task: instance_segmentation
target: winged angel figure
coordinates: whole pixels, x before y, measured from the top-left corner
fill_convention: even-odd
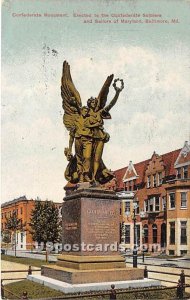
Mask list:
[[[79,93],[75,87],[71,78],[70,67],[68,63],[64,60],[61,85],[62,106],[64,110],[63,122],[70,135],[69,142],[69,147],[65,149],[65,154],[69,162],[65,172],[65,178],[72,183],[77,183],[88,182],[93,185],[104,184],[113,178],[113,173],[107,169],[102,159],[104,144],[109,141],[109,134],[104,129],[104,119],[111,119],[110,110],[116,103],[120,93],[124,87],[123,79],[115,79],[113,85],[115,91],[115,95],[110,104],[106,105],[108,95],[110,86],[113,80],[114,74],[108,76],[97,98],[90,97],[87,101],[87,106],[82,106],[81,98]],[[72,154],[72,149],[74,143],[75,155]],[[118,81],[120,82],[120,86],[116,86]]]

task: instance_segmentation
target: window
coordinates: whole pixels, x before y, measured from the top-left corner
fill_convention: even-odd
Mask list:
[[[153,233],[152,231],[153,239],[153,243],[157,243],[157,226],[158,225],[154,224],[152,226]]]
[[[155,199],[155,211],[160,211],[160,200],[159,196],[156,196]]]
[[[3,223],[1,223],[1,228],[3,231]]]
[[[1,216],[2,216],[2,220],[3,218],[3,212]]]
[[[130,225],[125,225],[125,243],[128,244],[130,243]]]
[[[151,187],[151,177],[150,174],[147,178],[147,188]]]
[[[171,193],[170,192],[169,197],[170,208],[175,208],[175,193]]]
[[[187,207],[187,192],[181,192],[181,207]]]
[[[145,224],[143,230],[144,228],[144,243],[148,243],[148,226],[149,225]]]
[[[135,213],[138,214],[139,214],[139,201],[134,202],[136,203],[135,206]]]
[[[183,169],[183,178],[186,179],[188,178],[188,166],[184,166]]]
[[[151,212],[155,211],[154,210],[154,198],[150,198],[148,201],[148,210]]]
[[[123,241],[123,223],[124,222],[120,223],[120,243],[124,242]]]
[[[187,254],[187,250],[181,250],[180,253],[180,255],[186,255]]]
[[[154,174],[153,177],[153,187],[156,187],[157,185],[156,178],[156,174]]]
[[[166,197],[162,197],[162,210],[165,211],[166,209]]]
[[[23,243],[24,234],[25,233],[21,232],[21,243]]]
[[[128,201],[126,202],[125,203],[125,213],[130,213],[130,202]]]
[[[148,210],[148,200],[144,200],[144,209],[146,213]]]
[[[161,247],[164,247],[165,249],[166,245],[166,223],[162,223],[161,228]]]
[[[177,168],[177,178],[180,179],[181,177],[181,168]]]
[[[159,172],[158,175],[158,185],[161,185],[162,183],[162,172]]]
[[[21,206],[20,210],[20,214],[24,213],[23,212],[23,208]]]
[[[136,180],[134,180],[134,184],[133,189],[134,191],[137,190]]]
[[[170,222],[170,244],[173,245],[175,244],[175,222]]]
[[[181,221],[181,244],[186,245],[187,243],[187,222],[185,221]]]
[[[175,251],[173,250],[169,250],[169,255],[174,255],[175,253]]]
[[[129,191],[133,191],[133,181],[129,181]]]

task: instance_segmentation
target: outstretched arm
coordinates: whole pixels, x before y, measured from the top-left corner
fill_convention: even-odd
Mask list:
[[[120,93],[123,89],[124,88],[124,84],[123,80],[118,78],[119,79],[115,79],[113,84],[114,90],[115,88],[116,93],[114,97],[110,103],[110,104],[105,107],[104,110],[104,111],[109,112],[111,108],[115,105],[118,99]],[[119,80],[121,84],[121,85],[119,88],[116,84]]]
[[[115,105],[118,99],[119,95],[121,91],[122,90],[116,90],[115,96],[114,97],[110,103],[110,104],[107,105],[104,109],[104,111],[109,112],[114,105]]]

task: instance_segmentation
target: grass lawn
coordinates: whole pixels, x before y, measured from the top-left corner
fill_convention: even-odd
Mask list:
[[[4,287],[6,288],[13,293],[18,296],[21,296],[23,291],[27,291],[29,299],[55,297],[65,296],[66,298],[70,296],[68,294],[66,295],[62,293],[44,286],[27,280],[25,280],[18,282],[9,284]],[[146,299],[171,299],[176,298],[176,288],[174,289],[163,290],[153,291],[147,291],[139,292],[139,291],[128,293],[121,294],[117,294],[117,299],[120,300]],[[106,296],[101,295],[103,296],[85,297],[81,298],[84,299],[89,300],[102,299],[109,299],[109,295],[104,295]],[[9,299],[15,299],[15,297],[9,294]],[[76,294],[76,298],[72,298],[75,299],[79,299]],[[186,294],[186,296],[190,296],[190,294]],[[5,294],[7,296],[8,296],[6,292]]]
[[[29,265],[33,266],[38,267],[40,268],[41,266],[47,264],[51,264],[50,263],[48,263],[44,260],[36,259],[21,257],[16,257],[7,255],[3,255],[2,253],[1,258],[3,260],[17,263],[26,264],[24,265]],[[52,265],[53,264],[55,264],[55,262],[51,262]]]
[[[28,298],[31,299],[39,298],[54,297],[63,296],[64,294],[55,290],[51,289],[40,284],[38,284],[28,280],[23,280],[23,281],[11,283],[7,285],[5,285],[5,289],[9,290],[11,292],[17,296],[21,297],[24,290],[28,292]],[[5,291],[5,296],[8,296],[9,299],[15,299],[15,297]]]

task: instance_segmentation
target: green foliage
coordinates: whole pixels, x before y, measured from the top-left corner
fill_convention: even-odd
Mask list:
[[[11,231],[19,230],[23,230],[23,226],[24,226],[22,223],[22,219],[17,218],[17,214],[15,210],[9,218],[6,218],[6,226],[5,224],[6,229],[10,230]]]
[[[31,220],[30,224],[31,228],[31,233],[34,241],[37,241],[38,243],[42,243],[42,241],[45,245],[48,241],[53,243],[61,241],[60,240],[60,231],[59,216],[59,212],[55,205],[52,201],[47,201],[43,202],[39,201],[36,201],[35,206],[31,214]]]
[[[11,242],[11,234],[9,230],[4,230],[2,233],[2,242],[7,244]]]
[[[13,293],[19,297],[21,297],[23,292],[23,291],[27,291],[29,299],[36,299],[48,297],[56,297],[65,295],[63,293],[44,286],[40,284],[32,282],[28,280],[24,280],[19,282],[11,283],[5,286],[5,288]],[[5,295],[10,297],[8,298],[10,299],[15,299],[15,297],[10,295],[9,293],[5,292]]]

